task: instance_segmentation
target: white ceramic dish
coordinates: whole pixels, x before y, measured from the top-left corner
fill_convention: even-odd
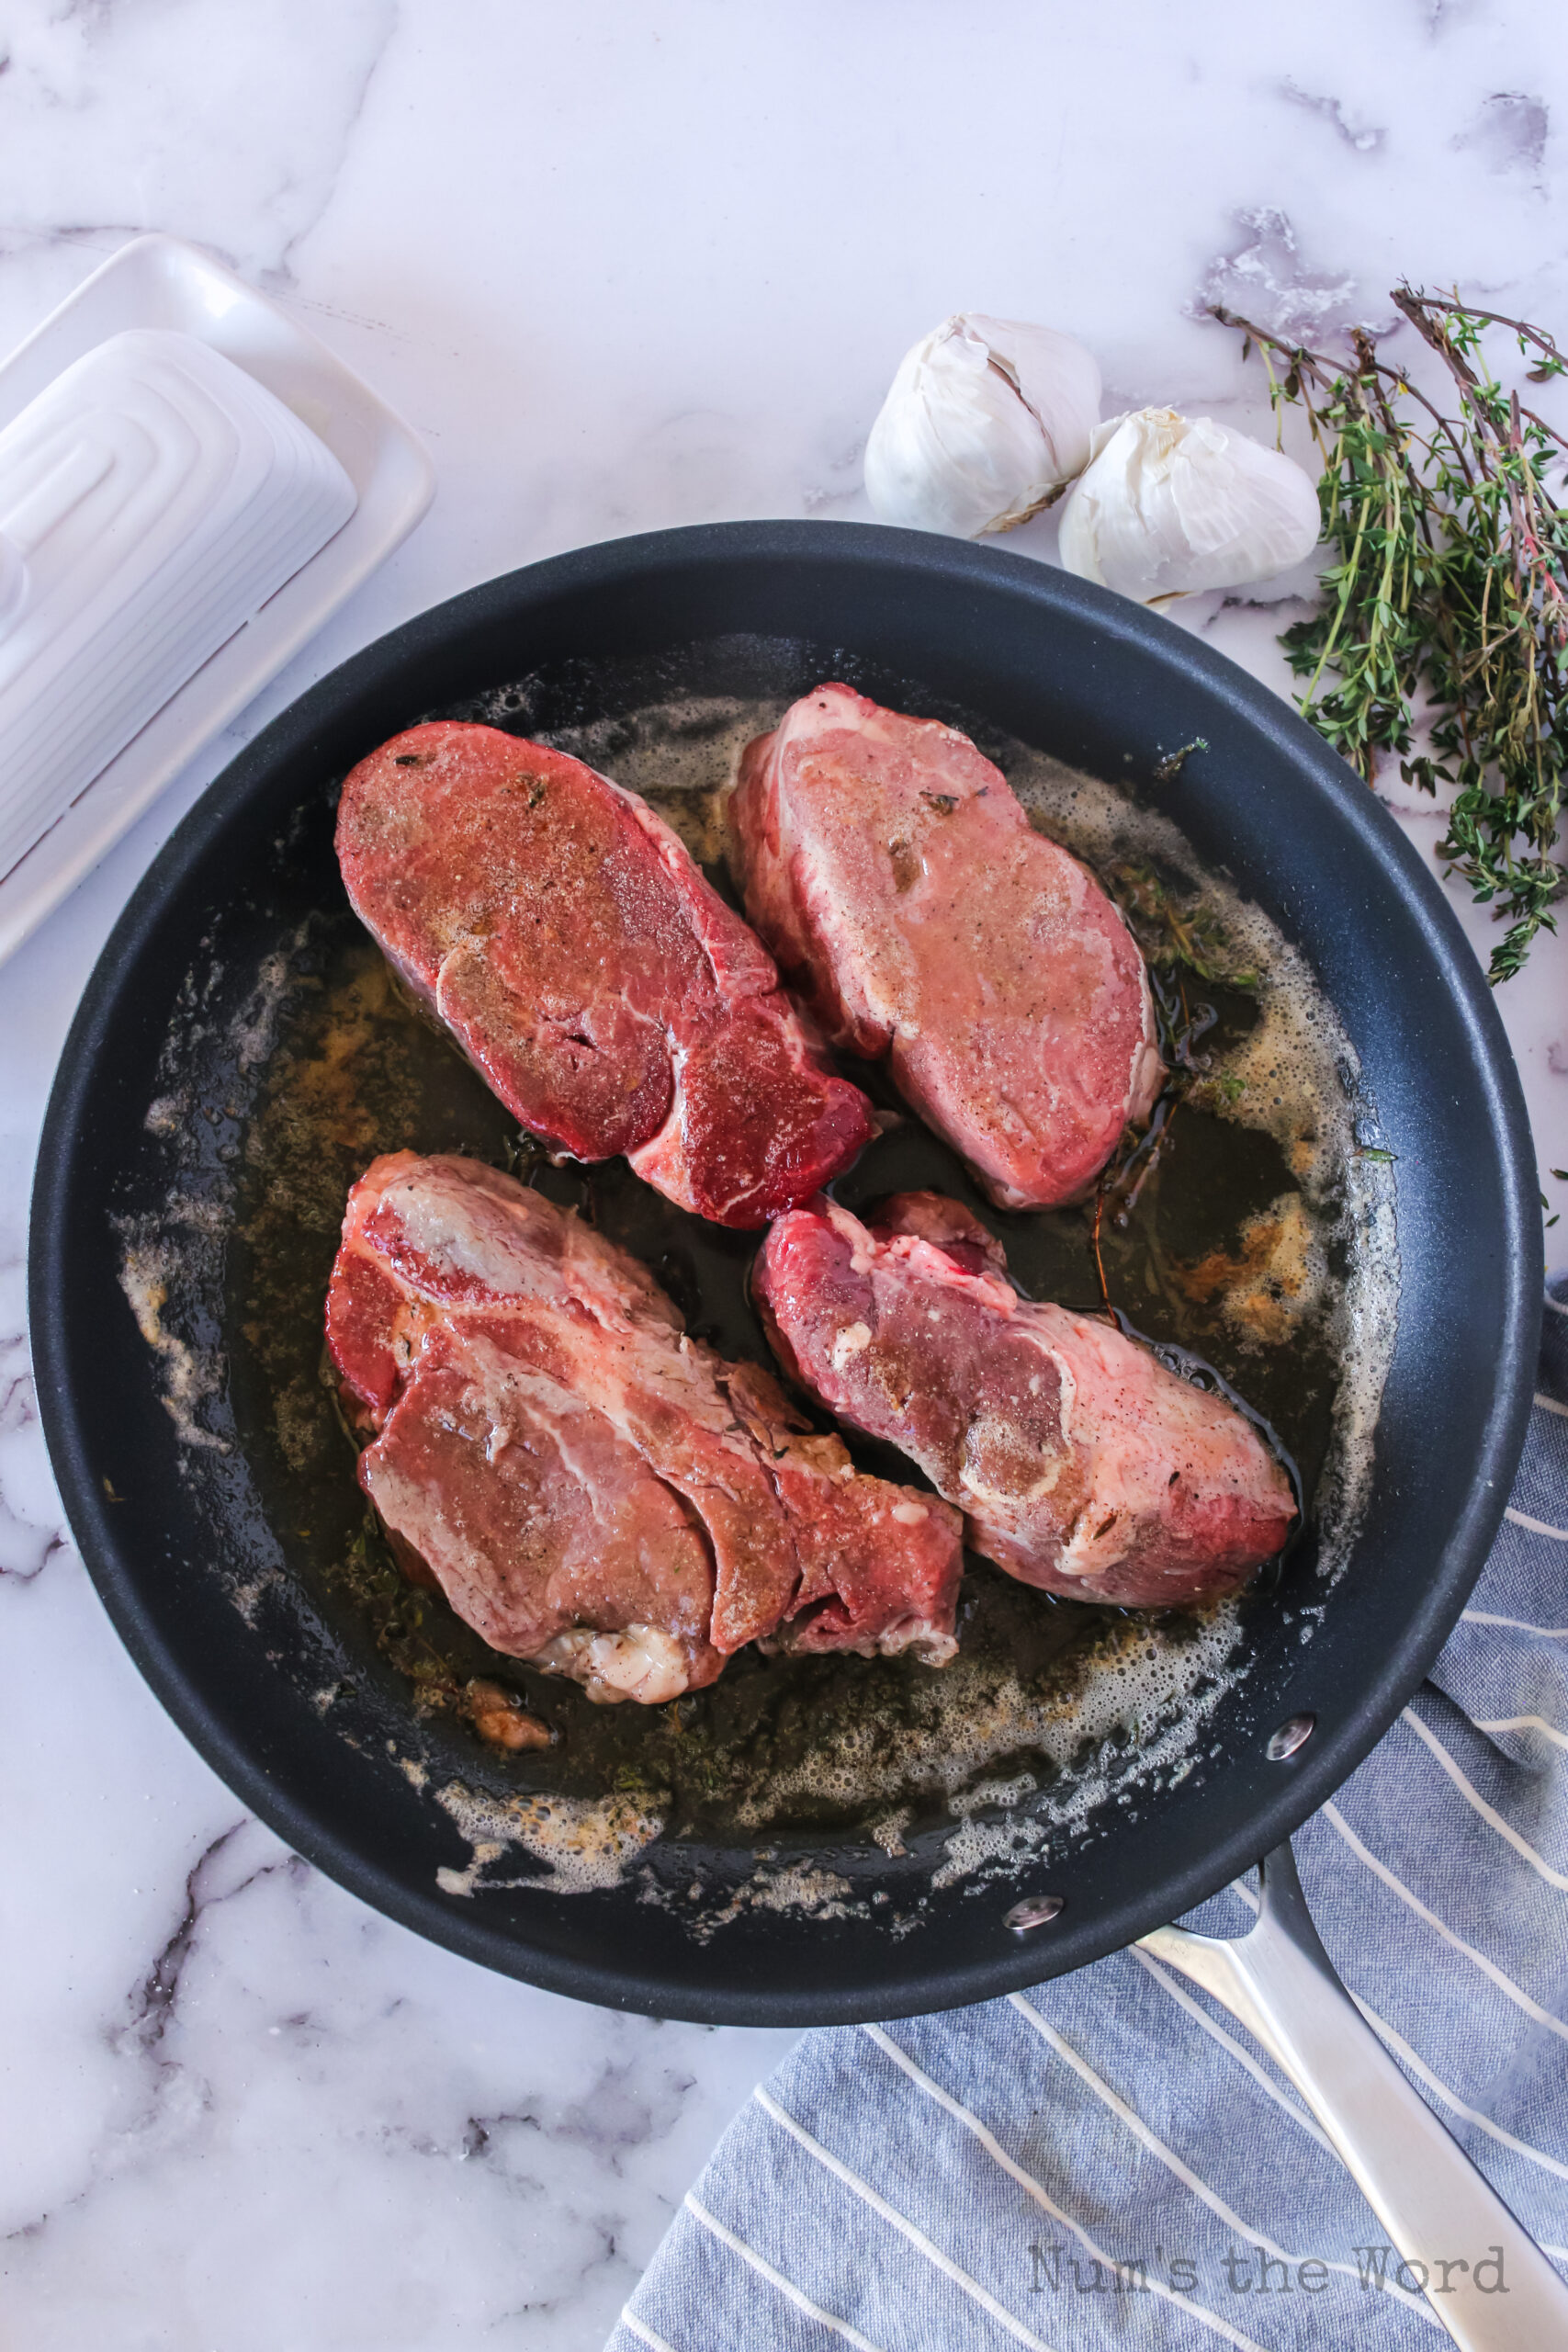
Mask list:
[[[358,498],[340,461],[283,401],[205,341],[167,328],[135,328],[109,337],[75,362],[0,433],[0,550],[12,576],[0,623],[0,882],[169,700],[344,527]]]
[[[203,664],[84,790],[0,884],[0,962],[9,956],[113,845],[186,763],[242,709],[412,530],[429,504],[435,485],[431,462],[407,425],[313,336],[210,257],[170,237],[146,236],[133,241],[100,267],[0,366],[0,429],[70,366],[109,336],[144,326],[182,330],[218,350],[277,397],[328,446],[352,481],[359,503],[347,523]]]

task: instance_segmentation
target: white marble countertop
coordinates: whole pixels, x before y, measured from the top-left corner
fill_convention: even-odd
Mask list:
[[[1033,0],[801,0],[762,10],[717,1],[174,0],[157,8],[15,0],[0,14],[0,348],[7,348],[132,231],[157,227],[208,245],[297,313],[410,418],[439,468],[436,506],[405,547],[0,974],[0,2339],[31,2352],[452,2352],[463,2346],[594,2348],[725,2120],[789,2038],[621,2019],[491,1977],[389,1925],[290,1857],[212,1777],[162,1714],[109,1630],[64,1529],[34,1414],[24,1325],[23,1260],[29,1169],[51,1072],[76,999],[115,916],[173,823],[248,735],[348,652],[452,591],[570,546],[651,526],[735,516],[864,514],[858,456],[892,366],[917,334],[959,306],[1071,327],[1101,356],[1111,406],[1157,400],[1262,422],[1259,380],[1194,307],[1217,292],[1303,332],[1389,311],[1384,291],[1403,273],[1565,327],[1568,278],[1556,221],[1568,69],[1556,15],[1517,0],[1326,0],[1310,11],[1235,0],[1070,12]],[[1545,941],[1501,1003],[1524,1074],[1543,1170],[1568,1165],[1568,940]],[[1278,609],[1203,599],[1180,618],[1281,689]],[[1439,816],[1395,782],[1390,802],[1429,856]]]

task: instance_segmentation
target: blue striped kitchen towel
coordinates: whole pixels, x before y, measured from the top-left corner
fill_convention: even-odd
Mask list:
[[[1283,2076],[1220,2008],[1143,1952],[1128,1951],[1024,1995],[896,2024],[809,2033],[729,2128],[622,2316],[609,2352],[1099,2352],[1099,2346],[1261,2347],[1263,2352],[1432,2346],[1449,2341],[1422,2299],[1394,2284],[1379,2225]],[[1537,1410],[1506,1521],[1472,1599],[1428,1681],[1378,1749],[1295,1839],[1301,1872],[1324,1941],[1365,2015],[1429,2102],[1564,2273],[1568,2272],[1568,1275],[1550,1284]],[[1241,1932],[1250,1915],[1234,1888],[1199,1915],[1216,1932]]]

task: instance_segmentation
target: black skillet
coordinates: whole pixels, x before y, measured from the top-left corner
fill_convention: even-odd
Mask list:
[[[1279,1844],[1364,1757],[1416,1689],[1455,1621],[1495,1533],[1526,1427],[1538,1324],[1542,1255],[1529,1136],[1520,1090],[1493,1001],[1437,884],[1374,797],[1285,706],[1200,642],[1111,595],[1010,554],[921,536],[838,525],[742,524],[660,534],[587,549],[497,580],[419,617],[341,667],[271,726],[218,780],[155,860],[104,950],[70,1035],[50,1107],[35,1184],[29,1270],[32,1338],[44,1426],[74,1533],[111,1616],[143,1674],[206,1758],[293,1848],[387,1914],[479,1962],[573,1996],[628,2008],[715,2022],[837,2023],[973,2002],[1081,1965],[1188,1910]],[[1400,1303],[1370,1502],[1353,1556],[1308,1644],[1277,1601],[1312,1599],[1310,1546],[1248,1620],[1249,1673],[1218,1703],[1198,1767],[1002,1878],[971,1877],[930,1898],[914,1933],[887,1931],[919,1865],[855,1839],[821,1836],[803,1859],[848,1879],[844,1916],[749,1907],[705,1942],[690,1933],[671,1870],[574,1894],[465,1879],[472,1850],[434,1795],[443,1770],[485,1781],[465,1730],[415,1716],[408,1687],[333,1617],[310,1579],[310,1532],[289,1526],[258,1434],[259,1399],[236,1378],[190,1400],[195,1418],[232,1433],[229,1451],[182,1444],[161,1394],[168,1379],[129,1314],[119,1278],[126,1236],[164,1224],[176,1160],[188,1205],[164,1326],[227,1363],[238,1340],[220,1206],[276,1034],[266,959],[293,953],[313,910],[342,909],[330,849],[333,786],[364,752],[419,716],[469,707],[520,678],[535,727],[614,716],[617,695],[794,695],[828,675],[933,712],[976,711],[1014,736],[1146,797],[1159,755],[1201,737],[1210,748],[1183,770],[1179,815],[1189,840],[1304,950],[1354,1044],[1396,1164]],[[710,1888],[755,1868],[752,1842],[737,1834],[733,1852],[693,1849],[690,1865]],[[1066,1899],[1054,1923],[1021,1941],[1004,1922],[1012,1903],[1044,1888]],[[1277,1725],[1310,1713],[1315,1735],[1284,1762],[1265,1752]]]

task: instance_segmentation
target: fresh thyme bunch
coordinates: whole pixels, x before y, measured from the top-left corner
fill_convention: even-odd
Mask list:
[[[1399,755],[1403,777],[1431,793],[1439,780],[1459,786],[1438,852],[1510,925],[1490,958],[1495,985],[1519,971],[1539,930],[1556,928],[1553,906],[1566,877],[1556,849],[1568,747],[1568,514],[1546,483],[1549,471],[1561,473],[1568,441],[1491,374],[1482,346],[1488,330],[1511,334],[1535,383],[1565,373],[1564,356],[1550,335],[1526,322],[1400,287],[1391,300],[1448,370],[1455,413],[1448,415],[1400,369],[1380,359],[1370,334],[1353,331],[1348,365],[1283,341],[1216,306],[1213,314],[1260,351],[1275,407],[1301,406],[1323,458],[1323,532],[1337,559],[1324,574],[1324,606],[1280,639],[1303,687],[1302,712],[1371,782],[1380,752]],[[1431,753],[1413,751],[1416,698],[1422,699]]]

